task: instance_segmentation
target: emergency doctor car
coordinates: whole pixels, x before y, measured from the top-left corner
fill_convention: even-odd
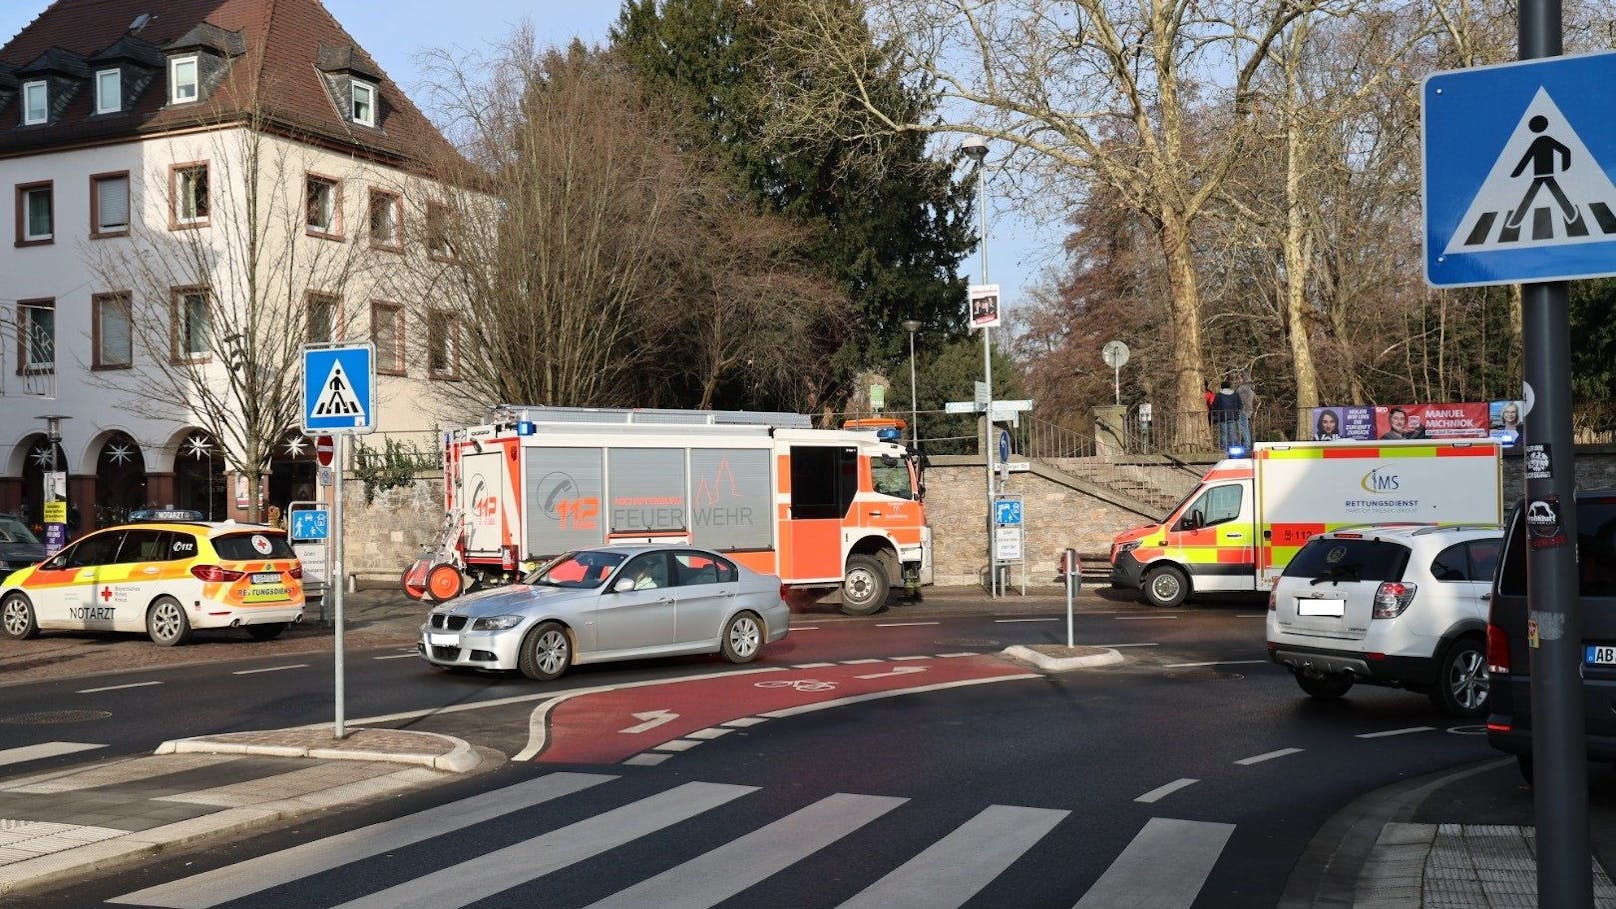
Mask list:
[[[108,528],[87,535],[41,563],[10,574],[0,585],[0,632],[13,639],[28,639],[42,630],[144,631],[156,644],[170,646],[185,643],[194,629],[243,627],[254,640],[270,640],[303,617],[302,569],[283,531],[271,527],[231,522],[160,522]]]

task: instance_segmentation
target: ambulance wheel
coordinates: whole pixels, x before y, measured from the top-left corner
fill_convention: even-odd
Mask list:
[[[557,622],[544,622],[529,632],[522,644],[518,660],[518,669],[527,678],[539,681],[551,681],[562,675],[570,665],[572,655],[570,639],[565,629]]]
[[[289,624],[285,622],[273,623],[254,624],[245,626],[248,634],[254,641],[268,641],[277,638],[285,631]]]
[[[445,602],[460,595],[463,588],[463,578],[458,568],[451,564],[441,564],[432,568],[428,573],[426,583],[426,592],[429,599],[435,603]]]
[[[885,604],[890,591],[890,581],[880,560],[871,555],[856,554],[849,557],[841,589],[841,612],[851,616],[868,616],[880,611]]]
[[[1180,569],[1173,566],[1162,566],[1150,570],[1146,575],[1141,589],[1145,599],[1152,606],[1169,609],[1178,607],[1184,602],[1190,591],[1188,576]]]
[[[185,643],[191,637],[191,628],[183,607],[176,599],[164,596],[157,599],[150,607],[146,619],[147,632],[152,641],[161,646],[173,646]]]
[[[7,637],[19,640],[30,639],[38,634],[38,625],[32,605],[27,596],[19,592],[12,592],[0,606],[0,628]]]

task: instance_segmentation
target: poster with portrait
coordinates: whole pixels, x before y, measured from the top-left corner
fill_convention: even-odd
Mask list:
[[[1310,424],[1312,428],[1312,439],[1316,441],[1334,441],[1345,437],[1343,431],[1343,407],[1316,407],[1311,410]]]
[[[1489,435],[1493,438],[1500,440],[1506,448],[1517,446],[1521,443],[1525,431],[1524,416],[1524,402],[1516,400],[1489,402]]]
[[[972,330],[999,326],[1001,322],[1001,312],[1000,287],[996,283],[987,285],[971,285],[968,289],[968,304],[969,326]]]
[[[1480,402],[1463,403],[1378,405],[1374,409],[1374,438],[1391,440],[1404,439],[1443,439],[1485,438],[1489,435],[1488,418],[1489,404]]]

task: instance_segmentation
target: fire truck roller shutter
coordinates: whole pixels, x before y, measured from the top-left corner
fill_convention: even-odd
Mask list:
[[[603,544],[605,519],[602,514],[604,451],[598,447],[529,447],[525,449],[524,478],[525,516],[528,546],[527,558],[541,557]]]
[[[722,551],[762,550],[775,546],[771,516],[773,499],[770,476],[770,451],[762,449],[691,449],[690,454],[692,529],[694,545]]]

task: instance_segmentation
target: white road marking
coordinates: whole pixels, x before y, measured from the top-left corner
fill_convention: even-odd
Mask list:
[[[81,694],[86,694],[120,690],[162,685],[162,681],[149,681],[85,689],[75,692]]]
[[[416,652],[399,654],[387,655],[373,657],[374,660],[395,660],[420,656]]]
[[[1075,909],[1135,909],[1148,906],[1152,909],[1187,909],[1192,905],[1234,830],[1234,825],[1152,817],[1076,905]]]
[[[1015,618],[1013,619],[995,619],[994,622],[1003,624],[1022,623],[1033,623],[1054,622],[1065,621],[1061,618]]]
[[[552,831],[342,904],[338,909],[458,909],[606,852],[689,819],[757,790],[753,787],[691,782]]]
[[[905,661],[913,661],[930,659],[930,656],[922,655],[910,655],[906,656],[900,656],[890,657],[889,659],[894,662]]]
[[[1304,749],[1292,747],[1278,750],[1234,761],[1236,765],[1248,766],[1302,752]]]
[[[641,766],[656,766],[672,757],[674,754],[661,754],[643,753],[626,759],[622,763],[626,765]]]
[[[884,623],[877,623],[876,627],[880,628],[903,627],[926,626],[934,626],[942,624],[938,621],[918,621],[914,622]]]
[[[1147,621],[1154,620],[1175,620],[1180,617],[1176,615],[1163,615],[1159,616],[1155,615],[1119,615],[1115,617],[1118,621],[1139,620]]]
[[[839,909],[953,909],[964,904],[1023,855],[1068,815],[1070,811],[998,805],[992,805],[845,903]]]
[[[837,793],[591,905],[588,909],[638,909],[645,906],[660,909],[706,909],[732,897],[861,828],[907,801],[903,798]]]
[[[704,729],[695,731],[686,735],[686,738],[702,740],[708,740],[715,739],[734,731],[732,728],[716,727],[711,727]]]
[[[896,690],[867,693],[821,702],[800,705],[767,712],[761,715],[766,718],[783,718],[879,699],[917,694],[960,687],[1009,681],[1045,678],[1040,672],[964,680]]]
[[[810,663],[796,664],[791,668],[800,669],[807,669],[832,667],[838,664],[832,662],[812,662]]]
[[[977,656],[979,654],[975,652],[956,652],[952,653],[937,654],[938,658],[957,658]]]
[[[927,671],[926,667],[914,666],[897,666],[887,672],[856,676],[855,678],[863,680],[879,679],[890,678],[898,676],[923,672]]]
[[[881,659],[866,658],[864,659],[857,659],[840,661],[840,665],[858,665],[877,664],[885,661]]]
[[[1260,664],[1271,662],[1267,660],[1216,660],[1214,661],[1181,663],[1171,664],[1165,664],[1163,668],[1191,668],[1224,665],[1237,665]]]
[[[558,772],[388,821],[328,837],[110,899],[111,903],[182,909],[204,909],[459,830],[617,779],[610,775]]]
[[[288,670],[300,668],[307,668],[308,664],[291,664],[291,665],[236,671],[232,672],[233,675],[243,675],[264,673]]]
[[[660,744],[653,747],[653,751],[676,753],[681,753],[689,750],[702,743],[698,740],[681,738],[668,741]]]
[[[727,727],[746,728],[766,722],[766,718],[749,716],[734,719],[724,722],[722,725]]]
[[[1399,729],[1368,733],[1359,734],[1354,737],[1365,739],[1370,739],[1388,737],[1421,732],[1433,731],[1433,727],[1425,726],[1418,726]]]
[[[641,723],[619,730],[621,734],[636,734],[648,731],[677,719],[679,714],[663,709],[632,713],[633,717],[642,721]]]
[[[817,626],[793,626],[789,628],[789,632],[808,631],[816,631],[821,629]]]
[[[1199,781],[1193,778],[1181,778],[1172,782],[1156,788],[1136,798],[1135,801],[1141,803],[1154,803],[1169,795]]]
[[[14,764],[38,759],[58,756],[108,747],[103,744],[94,744],[59,741],[54,741],[0,750],[0,765]]]

